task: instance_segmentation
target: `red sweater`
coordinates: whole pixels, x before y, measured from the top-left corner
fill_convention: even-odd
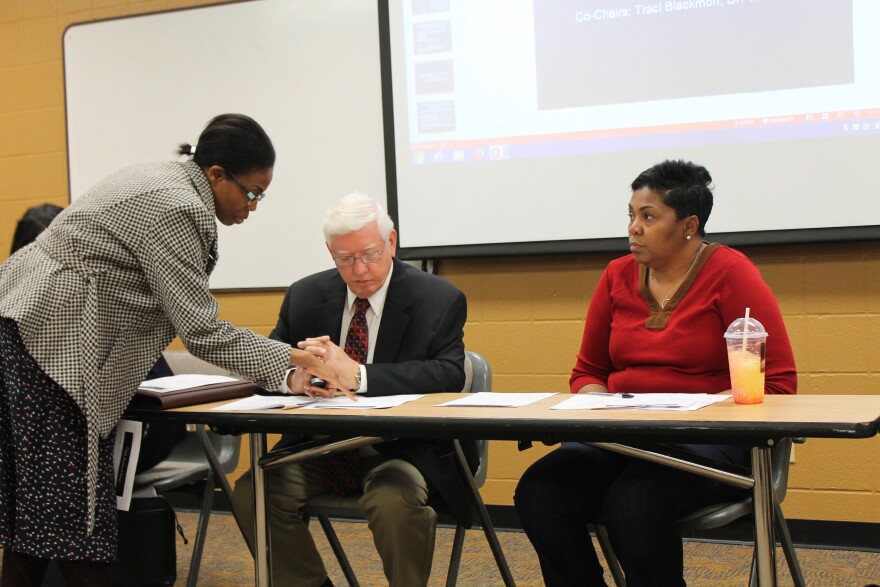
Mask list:
[[[586,320],[582,343],[570,381],[572,394],[589,383],[605,384],[610,392],[664,392],[717,393],[730,389],[726,344],[723,335],[731,322],[744,315],[746,306],[750,308],[750,316],[760,321],[768,332],[766,358],[766,392],[772,394],[795,394],[797,385],[795,362],[783,320],[774,296],[757,269],[742,253],[721,245],[705,261],[690,286],[672,310],[665,328],[647,328],[646,321],[660,308],[646,301],[639,289],[639,266],[632,255],[612,261],[603,273],[592,298]]]

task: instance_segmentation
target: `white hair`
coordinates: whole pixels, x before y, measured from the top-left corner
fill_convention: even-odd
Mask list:
[[[329,245],[332,237],[343,235],[362,229],[375,220],[380,235],[384,241],[388,238],[394,227],[393,221],[379,202],[363,193],[352,193],[341,198],[330,207],[325,216],[323,227],[325,242]]]

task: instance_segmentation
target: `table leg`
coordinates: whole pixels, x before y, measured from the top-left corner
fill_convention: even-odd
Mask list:
[[[773,508],[774,500],[771,467],[771,450],[769,446],[752,447],[752,473],[754,478],[753,495],[755,534],[755,549],[757,573],[757,583],[759,587],[777,587],[775,552],[775,540],[773,532],[774,516]]]
[[[515,582],[511,573],[490,517],[475,482],[459,442],[456,438],[453,442],[456,455],[456,461],[461,475],[467,484],[472,495],[477,514],[489,544],[503,580],[506,587],[515,587]]]
[[[258,464],[267,452],[267,439],[265,433],[252,433],[249,436],[250,444],[251,472],[254,486],[255,538],[254,550],[255,566],[255,587],[269,587],[271,583],[269,570],[270,558],[268,529],[266,521],[266,473]]]

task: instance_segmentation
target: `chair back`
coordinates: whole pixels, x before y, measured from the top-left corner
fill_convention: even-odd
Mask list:
[[[174,375],[190,374],[235,376],[223,368],[198,358],[184,350],[167,350],[162,353]],[[235,471],[240,455],[241,437],[232,435],[219,435],[209,431],[207,436],[215,452],[222,470],[227,475]],[[189,430],[186,438],[175,449],[169,456],[169,460],[181,462],[206,462],[200,439],[194,430]]]
[[[465,351],[465,372],[466,378],[465,385],[462,391],[473,393],[492,391],[492,372],[487,360],[480,354],[470,351]],[[486,481],[488,470],[488,453],[489,441],[481,438],[477,443],[479,458],[478,468],[474,475],[474,480],[478,488],[482,487]]]
[[[698,509],[679,519],[678,522],[681,528],[687,530],[704,530],[723,526],[741,517],[751,514],[753,510],[751,494],[739,501],[716,503]],[[778,503],[782,503],[786,494],[792,442],[792,438],[782,438],[771,448],[771,479]]]
[[[230,375],[229,371],[218,366],[198,358],[187,351],[183,350],[167,350],[162,353],[171,370],[175,375],[190,374],[215,375]]]
[[[787,490],[792,444],[792,438],[787,437],[778,441],[771,450],[771,474],[773,486],[779,503],[782,503],[786,495]]]
[[[492,374],[490,366],[483,356],[475,352],[469,351],[465,351],[465,366],[466,380],[465,385],[462,391],[471,393],[488,392],[492,392]]]

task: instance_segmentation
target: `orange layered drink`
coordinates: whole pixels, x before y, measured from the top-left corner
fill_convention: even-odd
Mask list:
[[[740,347],[729,350],[728,355],[731,383],[734,402],[738,404],[758,404],[763,402],[765,378],[763,357],[749,352],[744,352]]]

